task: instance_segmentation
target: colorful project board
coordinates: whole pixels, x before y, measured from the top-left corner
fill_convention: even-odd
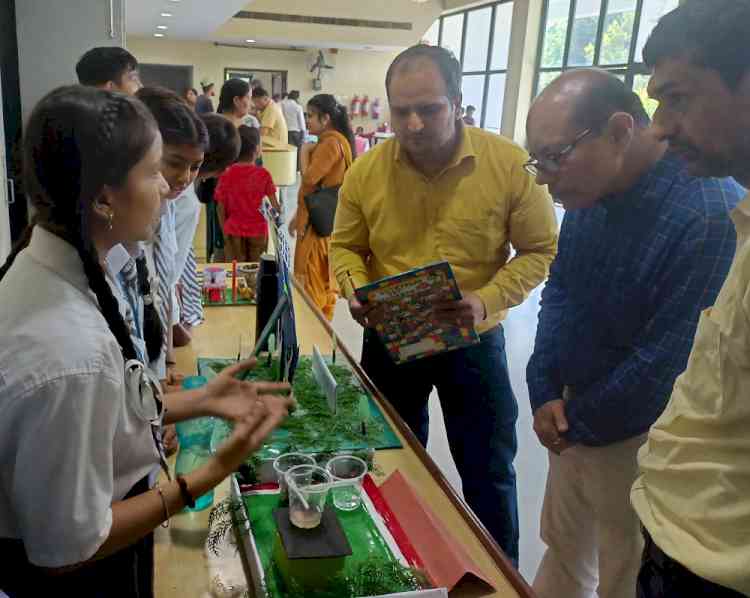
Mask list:
[[[382,322],[376,326],[375,330],[395,363],[400,364],[472,345],[480,341],[474,328],[448,325],[434,321],[431,316],[434,304],[439,302],[460,300],[462,296],[448,262],[438,262],[377,281],[356,289],[356,297],[361,303],[383,310]]]
[[[301,356],[292,387],[299,407],[279,429],[275,430],[256,454],[260,461],[269,460],[291,450],[309,453],[401,448],[402,444],[389,424],[375,401],[361,388],[350,370],[344,365],[331,365],[328,356],[329,368],[337,383],[337,418],[331,415],[326,396],[315,381],[310,356]],[[210,379],[228,365],[235,362],[231,359],[214,359],[198,358],[198,373]],[[251,371],[247,379],[275,379],[278,375],[279,362],[276,358],[269,368],[264,361]],[[216,447],[230,432],[229,425],[221,419],[215,422],[215,440],[211,442]],[[359,424],[363,419],[360,413],[360,400],[366,400],[369,410],[364,435]]]

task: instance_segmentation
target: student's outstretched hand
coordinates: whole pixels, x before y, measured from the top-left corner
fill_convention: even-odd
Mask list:
[[[218,449],[214,457],[224,473],[228,475],[236,470],[249,456],[260,448],[267,437],[286,417],[292,400],[281,396],[259,394],[249,407],[245,416],[234,422],[234,427],[231,435]]]
[[[225,369],[207,384],[203,401],[202,410],[208,415],[219,417],[236,423],[241,422],[249,415],[254,412],[256,401],[270,399],[281,399],[287,410],[291,405],[291,400],[284,396],[290,393],[290,385],[286,383],[260,382],[250,382],[239,380],[236,376],[254,367],[257,359],[251,358],[235,364]]]

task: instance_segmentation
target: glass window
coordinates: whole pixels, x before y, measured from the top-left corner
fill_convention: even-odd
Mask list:
[[[481,71],[485,71],[487,66],[487,60],[491,22],[492,7],[487,7],[478,10],[474,10],[467,13],[466,43],[464,52],[463,67],[463,72]]]
[[[439,28],[440,21],[438,18],[427,31],[423,37],[422,40],[430,45],[435,46],[438,44]]]
[[[554,71],[550,72],[540,72],[537,87],[537,95],[541,93],[549,84],[561,74],[561,71]]]
[[[491,70],[506,70],[508,65],[508,61],[510,45],[513,10],[513,2],[507,2],[502,4],[497,5],[495,11],[495,18],[494,39],[492,47],[492,53]]]
[[[477,109],[474,115],[477,125],[481,125],[480,121],[482,113],[483,97],[484,93],[485,75],[471,75],[462,77],[462,84],[463,106],[466,107],[472,105]]]
[[[633,91],[640,97],[646,111],[652,118],[658,106],[658,102],[650,98],[647,92],[647,88],[650,77],[649,75],[635,75],[633,83]]]
[[[634,26],[636,0],[610,0],[607,13],[604,23],[602,38],[600,62],[601,65],[628,64],[629,55]]]
[[[641,62],[643,49],[648,38],[660,18],[667,13],[677,8],[680,0],[644,0],[639,28],[635,54],[635,62]]]
[[[451,50],[457,59],[461,61],[461,48],[464,14],[460,13],[443,18],[442,37],[440,45],[444,48]]]
[[[490,74],[488,85],[487,101],[483,128],[499,134],[501,126],[506,77],[506,73]]]
[[[463,106],[475,106],[474,118],[476,125],[498,133],[501,127],[504,95],[509,57],[514,0],[498,0],[484,4],[476,8],[468,8],[441,16],[425,35],[424,40],[429,43],[437,35],[440,46],[452,51],[462,64],[462,82]],[[465,40],[463,34],[464,26],[466,30]],[[487,107],[482,106],[486,100]]]
[[[568,66],[589,66],[594,64],[596,38],[600,12],[601,0],[578,0],[576,7],[571,37],[568,61]]]
[[[546,24],[544,30],[541,65],[543,67],[562,67],[569,18],[570,0],[548,0]]]

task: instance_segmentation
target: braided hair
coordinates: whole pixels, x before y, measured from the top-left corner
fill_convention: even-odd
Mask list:
[[[113,294],[100,264],[100,257],[92,241],[89,223],[91,207],[105,185],[119,188],[124,184],[131,169],[144,157],[155,141],[158,131],[155,121],[143,104],[122,94],[80,86],[68,86],[55,89],[43,98],[33,111],[26,128],[24,147],[24,181],[26,193],[37,214],[0,270],[0,280],[6,274],[18,254],[30,242],[32,226],[39,225],[58,235],[75,247],[81,260],[90,288],[96,296],[101,312],[120,347],[126,360],[138,358],[128,327],[121,316],[117,300]]]
[[[355,139],[346,107],[340,104],[332,94],[319,94],[308,100],[308,107],[311,107],[320,114],[326,114],[330,117],[333,128],[343,135],[349,143],[351,150],[353,159],[357,157]]]

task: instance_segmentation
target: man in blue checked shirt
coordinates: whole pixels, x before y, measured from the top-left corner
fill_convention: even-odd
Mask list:
[[[649,119],[638,97],[613,75],[592,68],[568,72],[549,85],[533,105],[526,125],[532,160],[526,166],[567,210],[561,229],[558,254],[543,293],[535,349],[526,371],[534,418],[534,430],[549,453],[549,470],[542,520],[542,537],[548,547],[533,585],[539,598],[633,598],[643,544],[637,518],[629,503],[629,491],[637,475],[636,454],[649,428],[664,409],[676,377],[685,368],[700,312],[714,302],[734,256],[736,237],[729,213],[745,194],[732,179],[699,179],[688,175],[683,164],[649,129]]]

